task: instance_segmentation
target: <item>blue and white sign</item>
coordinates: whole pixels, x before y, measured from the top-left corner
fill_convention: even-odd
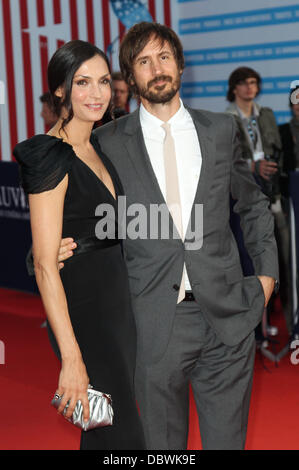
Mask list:
[[[207,109],[215,111],[223,111],[227,108],[226,95],[228,78],[232,71],[241,66],[247,66],[256,70],[262,76],[262,92],[258,99],[262,105],[271,107],[275,112],[279,124],[290,119],[290,113],[288,103],[288,96],[292,82],[299,79],[299,2],[294,0],[253,0],[249,1],[231,0],[177,0],[177,18],[173,25],[182,40],[185,52],[186,66],[183,79],[182,94],[184,101],[194,107]]]

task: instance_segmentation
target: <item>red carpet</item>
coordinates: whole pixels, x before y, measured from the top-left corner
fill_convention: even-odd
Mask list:
[[[5,364],[0,366],[0,408],[1,412],[0,429],[0,448],[9,450],[18,449],[79,449],[80,431],[62,419],[49,404],[56,389],[59,370],[59,364],[52,351],[48,342],[46,329],[40,327],[45,318],[39,297],[33,295],[0,289],[0,339],[5,345]],[[291,365],[290,354],[280,361],[277,367],[271,362],[257,354],[246,449],[251,450],[268,449],[299,450],[299,365]],[[194,402],[191,395],[190,418],[189,449],[195,450],[201,448],[199,432]],[[278,350],[285,344],[285,327],[283,317],[277,312],[273,317],[272,323],[279,327]]]

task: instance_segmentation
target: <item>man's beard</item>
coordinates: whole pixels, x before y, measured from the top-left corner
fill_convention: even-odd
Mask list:
[[[173,81],[172,77],[166,75],[162,75],[148,82],[147,87],[142,87],[138,88],[137,83],[136,86],[140,97],[144,98],[151,103],[160,104],[164,104],[170,101],[176,94],[180,88],[181,84],[181,76],[178,74]],[[172,83],[171,88],[165,91],[164,90],[167,84],[163,84],[162,86],[156,86],[154,90],[150,88],[157,82],[162,80]]]

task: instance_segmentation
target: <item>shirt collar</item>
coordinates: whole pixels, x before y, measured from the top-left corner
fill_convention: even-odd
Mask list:
[[[140,120],[142,128],[148,129],[149,128],[153,129],[154,128],[161,128],[164,122],[146,110],[146,109],[141,102],[140,109]],[[169,119],[168,123],[173,126],[177,126],[177,125],[181,126],[189,116],[188,112],[184,106],[182,101],[180,98],[180,107],[176,113]]]
[[[255,118],[259,116],[259,107],[254,101],[253,104],[253,109],[252,116],[250,117],[255,117]],[[237,110],[242,120],[246,120],[251,119],[247,117],[240,108],[236,105]]]

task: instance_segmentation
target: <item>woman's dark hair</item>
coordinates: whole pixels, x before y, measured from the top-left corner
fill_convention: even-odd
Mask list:
[[[254,78],[257,80],[258,90],[256,97],[260,92],[261,88],[261,78],[259,74],[254,70],[250,68],[246,67],[239,67],[231,73],[228,83],[227,100],[231,102],[235,101],[235,97],[234,90],[237,84],[243,81],[244,81],[249,78]]]
[[[185,64],[184,59],[183,48],[180,40],[174,31],[170,28],[162,24],[150,22],[142,22],[131,27],[124,37],[120,46],[119,59],[120,67],[123,78],[130,87],[133,93],[137,94],[137,87],[131,83],[134,79],[133,72],[133,65],[136,58],[151,39],[159,39],[162,46],[167,40],[172,50],[179,69],[183,71]]]
[[[107,56],[100,49],[88,42],[77,40],[73,40],[65,44],[54,53],[48,65],[48,85],[55,113],[60,117],[62,106],[68,111],[68,116],[63,120],[61,128],[62,129],[73,119],[73,112],[71,100],[71,95],[74,75],[80,66],[86,61],[92,58],[96,55],[98,55],[106,62],[109,72],[111,73],[110,65]],[[64,93],[64,98],[62,99],[56,96],[55,93],[59,87],[63,87]]]

